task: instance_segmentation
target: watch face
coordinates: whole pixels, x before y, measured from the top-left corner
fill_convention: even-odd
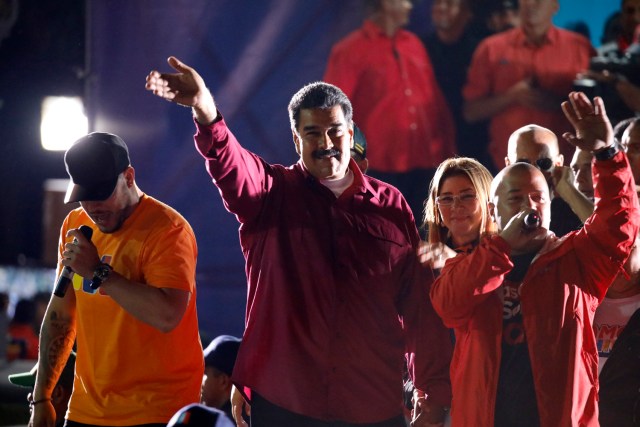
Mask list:
[[[96,274],[101,280],[105,280],[108,276],[111,270],[111,268],[107,265],[102,265],[96,269]]]
[[[112,269],[108,264],[100,264],[94,272],[94,276],[91,285],[90,285],[92,289],[97,289],[101,285],[103,281],[107,280],[108,277]]]

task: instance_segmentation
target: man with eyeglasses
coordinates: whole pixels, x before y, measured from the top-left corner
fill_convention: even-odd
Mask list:
[[[523,162],[531,164],[541,171],[545,178],[549,187],[549,196],[551,200],[551,223],[550,228],[556,235],[560,237],[582,226],[582,221],[571,208],[571,202],[576,199],[585,197],[572,185],[556,185],[562,177],[560,171],[564,172],[564,178],[572,182],[573,177],[566,175],[570,172],[563,169],[564,156],[560,153],[557,135],[548,129],[534,124],[529,124],[514,131],[509,138],[507,156],[505,160],[505,166],[518,162]],[[559,171],[554,174],[555,168]]]
[[[452,425],[485,427],[598,426],[597,350],[592,327],[593,313],[632,250],[640,222],[640,212],[628,160],[614,143],[612,130],[601,99],[596,97],[593,103],[582,93],[573,92],[562,105],[565,115],[575,129],[575,135],[567,133],[563,135],[568,142],[594,154],[594,186],[596,208],[582,229],[560,238],[548,231],[550,220],[549,188],[541,171],[524,162],[510,164],[498,174],[492,183],[490,211],[498,226],[498,234],[484,237],[473,251],[448,260],[430,291],[432,304],[447,326],[455,329],[456,343],[451,368],[453,398],[451,411]],[[535,212],[542,222],[540,227],[527,229],[525,218]]]

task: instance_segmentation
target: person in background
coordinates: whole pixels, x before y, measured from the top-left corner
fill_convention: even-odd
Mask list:
[[[347,96],[336,86],[320,81],[303,86],[291,99],[288,109],[294,146],[301,159],[291,167],[272,165],[241,146],[228,127],[199,72],[170,56],[168,63],[177,73],[149,72],[145,88],[158,97],[192,108],[196,127],[195,144],[227,207],[240,221],[240,240],[247,263],[248,296],[245,328],[232,379],[251,406],[252,426],[314,426],[318,425],[406,427],[402,404],[402,366],[405,359],[416,387],[428,396],[423,414],[431,422],[440,423],[450,402],[448,369],[451,345],[448,332],[433,311],[426,293],[430,271],[420,268],[416,253],[420,238],[410,209],[398,189],[363,174],[350,156],[353,140],[353,109]],[[241,405],[235,404],[233,413],[238,425],[244,425],[239,413]]]
[[[35,311],[36,309],[35,302],[30,298],[23,298],[18,301],[15,307],[13,316],[8,326],[9,343],[7,357],[9,361],[17,359],[32,359],[34,360],[38,358],[38,336],[34,328]]]
[[[436,79],[448,104],[452,114],[456,130],[456,139],[457,155],[477,159],[491,170],[497,169],[487,151],[488,139],[488,122],[467,123],[464,119],[462,109],[464,102],[462,92],[473,54],[480,41],[488,35],[477,29],[471,0],[434,0],[431,5],[431,23],[434,31],[423,40],[432,63]]]
[[[564,156],[560,153],[557,136],[550,130],[534,124],[529,124],[513,132],[509,138],[507,155],[505,159],[505,166],[518,162],[526,162],[538,168],[543,174],[549,186],[549,192],[551,199],[551,217],[550,230],[560,237],[581,227],[583,222],[592,212],[592,206],[588,206],[588,212],[585,217],[580,217],[571,208],[581,206],[583,201],[584,197],[572,184],[573,177],[569,175],[570,169],[563,166]],[[565,177],[561,179],[563,172]]]
[[[484,11],[484,20],[486,27],[491,33],[495,34],[518,27],[520,22],[520,19],[518,11],[518,0],[489,0],[485,10]]]
[[[235,427],[235,424],[230,421],[221,410],[203,405],[194,403],[188,405],[176,412],[167,425],[167,427]]]
[[[492,182],[490,211],[498,226],[499,234],[483,238],[473,251],[448,260],[432,287],[430,292],[434,307],[447,326],[455,328],[456,344],[451,369],[453,393],[452,426],[598,426],[597,350],[592,327],[593,313],[632,250],[640,222],[640,210],[627,157],[614,145],[612,129],[600,98],[595,98],[593,103],[582,93],[572,92],[562,106],[565,115],[575,129],[575,135],[568,133],[563,135],[568,142],[594,154],[594,189],[597,206],[583,228],[560,239],[548,231],[550,220],[549,187],[543,174],[532,165],[520,162],[506,166]]]
[[[611,120],[614,126],[620,121],[627,117],[640,113],[640,73],[637,68],[640,61],[640,0],[622,0],[619,16],[619,31],[614,39],[602,45],[598,50],[598,55],[588,69],[581,73],[580,78],[588,80],[590,85],[594,85],[594,91],[605,99]]]
[[[241,342],[241,339],[230,335],[220,335],[213,340],[204,350],[205,367],[202,385],[201,403],[209,407],[220,409],[226,414],[230,420],[234,420],[231,411],[231,401],[230,401],[232,386],[231,377]]]
[[[65,415],[68,407],[68,403],[73,389],[76,355],[73,351],[70,354],[51,395],[51,400],[55,413],[55,426],[60,427],[64,426],[65,420]],[[35,385],[38,365],[37,364],[28,372],[13,374],[8,376],[9,381],[13,384],[22,387],[30,388],[32,392]],[[31,393],[27,400],[33,401]]]
[[[51,295],[49,292],[37,292],[32,298],[35,304],[34,329],[39,336],[42,323]]]
[[[71,180],[65,196],[65,203],[80,202],[80,207],[70,212],[62,224],[59,243],[58,283],[51,298],[41,329],[37,377],[31,403],[33,408],[30,427],[50,426],[55,416],[52,400],[53,389],[75,340],[77,345],[76,373],[66,421],[68,427],[87,425],[164,427],[178,409],[189,403],[199,401],[204,367],[203,354],[198,330],[195,277],[197,246],[193,231],[187,221],[174,209],[144,193],[137,185],[127,146],[118,135],[95,131],[77,140],[65,153],[64,162]],[[93,228],[91,240],[82,233],[80,226]],[[75,273],[65,288],[63,279],[68,274],[67,266]]]
[[[9,298],[8,294],[4,292],[0,292],[0,366],[3,366],[7,360],[7,350],[9,342],[8,335],[8,328],[10,320],[8,313],[9,302]]]
[[[607,36],[607,30],[603,35],[603,44],[598,50],[599,56],[612,57],[620,57],[633,44],[636,28],[640,23],[640,0],[622,0],[620,3],[620,9],[617,16],[618,27],[612,36]]]
[[[561,101],[572,88],[577,74],[588,67],[590,59],[595,53],[589,41],[576,33],[553,26],[553,17],[559,9],[559,0],[521,0],[519,6],[520,26],[489,37],[481,42],[474,54],[463,93],[465,100],[463,111],[465,119],[471,123],[490,119],[490,140],[489,149],[495,164],[501,165],[506,154],[509,135],[515,130],[532,122],[549,129],[556,135],[561,135],[570,129],[563,117],[559,107]],[[559,151],[567,157],[574,151],[564,142]]]
[[[621,144],[629,160],[635,181],[637,186],[640,185],[640,117],[634,117],[627,122],[625,129],[621,137]]]
[[[430,182],[436,167],[440,162],[456,153],[454,123],[445,99],[437,83],[429,57],[423,45],[417,36],[403,28],[408,23],[412,5],[410,0],[366,0],[367,15],[362,27],[351,33],[334,45],[329,56],[323,80],[339,87],[351,101],[354,107],[354,120],[366,136],[369,150],[369,175],[395,186],[403,195],[409,204],[416,219],[420,217],[425,194],[424,182]]]
[[[356,163],[364,175],[367,172],[369,163],[367,156],[367,142],[365,136],[361,130],[354,124],[354,145],[351,149],[351,157]]]
[[[640,235],[636,241],[631,253],[624,266],[624,271],[619,273],[607,291],[606,296],[596,310],[593,322],[593,327],[598,351],[599,395],[599,422],[602,427],[633,427],[640,419],[640,366],[637,362],[640,354]],[[593,201],[593,191],[587,192],[591,179],[591,169],[592,157],[586,152],[577,150],[572,161],[572,167],[575,173],[575,186]],[[635,159],[640,151],[640,138],[633,138],[633,123],[635,119],[628,121],[627,126],[631,132],[625,132],[621,142],[630,162],[634,178],[639,170]]]

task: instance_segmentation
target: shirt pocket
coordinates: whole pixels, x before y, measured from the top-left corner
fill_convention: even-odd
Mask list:
[[[408,241],[400,232],[394,224],[384,221],[370,219],[357,224],[357,234],[354,245],[355,253],[353,254],[356,274],[360,276],[380,276],[396,274],[405,266],[404,262],[411,251],[411,247]]]

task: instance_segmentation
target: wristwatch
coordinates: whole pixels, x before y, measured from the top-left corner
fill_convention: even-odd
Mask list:
[[[95,290],[99,288],[102,283],[106,281],[109,277],[113,269],[109,264],[105,263],[99,263],[94,272],[93,278],[90,287]]]
[[[609,146],[597,151],[598,152],[593,152],[593,154],[596,159],[596,160],[603,161],[612,159],[618,152],[619,150],[618,146],[615,144],[613,144]]]

